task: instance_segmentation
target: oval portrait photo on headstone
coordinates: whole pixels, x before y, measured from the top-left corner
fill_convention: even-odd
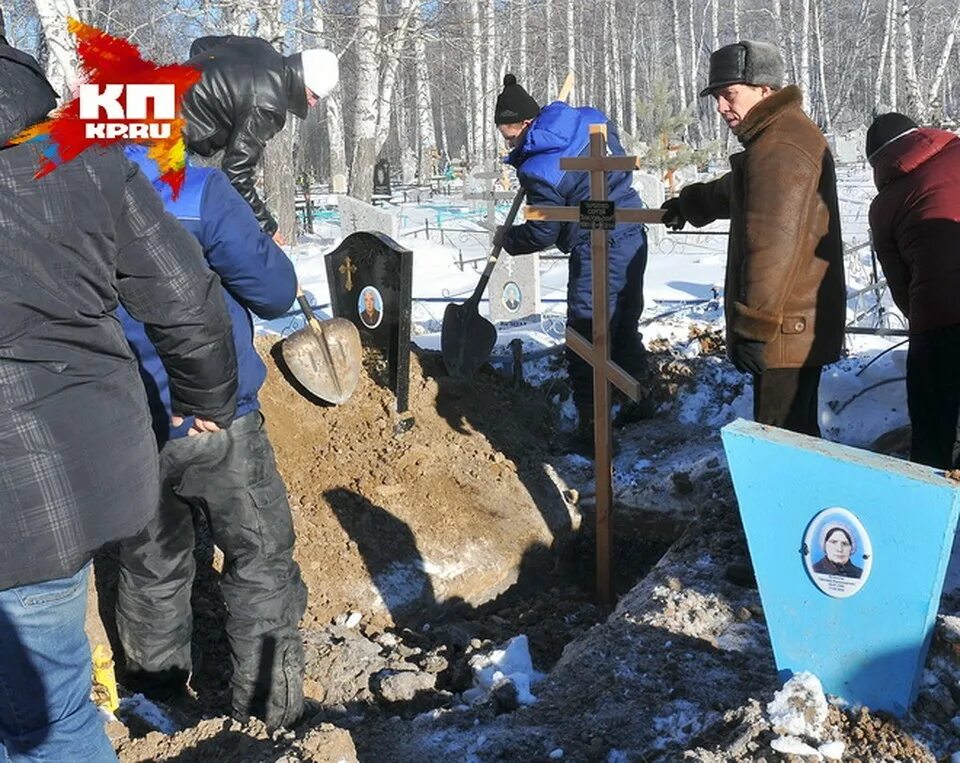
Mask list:
[[[358,310],[359,316],[362,322],[367,328],[374,329],[380,325],[383,317],[383,303],[381,294],[374,286],[367,286],[360,290],[358,301]]]
[[[507,311],[514,313],[519,311],[522,300],[522,293],[518,284],[513,281],[509,281],[503,285],[501,300],[504,307]]]
[[[845,598],[856,594],[866,582],[872,570],[873,557],[871,540],[864,526],[851,511],[837,506],[820,512],[811,521],[804,536],[803,547],[804,563],[813,583],[826,595],[836,598]]]

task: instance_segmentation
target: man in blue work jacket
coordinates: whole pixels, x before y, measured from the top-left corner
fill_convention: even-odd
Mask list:
[[[236,717],[258,716],[271,728],[292,725],[303,714],[303,652],[297,626],[306,606],[306,588],[292,554],[295,539],[290,507],[259,408],[258,393],[267,371],[254,347],[251,312],[271,320],[291,307],[298,284],[292,263],[260,226],[253,212],[219,169],[188,167],[181,192],[176,199],[142,146],[130,146],[126,152],[154,184],[168,210],[199,241],[209,267],[218,274],[232,323],[238,370],[237,408],[234,423],[223,431],[208,431],[203,420],[171,420],[169,382],[165,369],[141,325],[124,312],[120,315],[127,338],[138,358],[160,446],[161,498],[157,517],[138,535],[121,543],[117,625],[126,658],[129,687],[161,701],[183,690],[191,670],[191,586],[194,574],[194,510],[205,513],[214,542],[224,553],[221,588],[228,610],[226,629],[232,657],[232,707]]]
[[[589,155],[589,125],[606,123],[608,147],[612,155],[624,156],[616,127],[601,111],[588,107],[573,108],[558,100],[542,108],[518,83],[513,74],[507,74],[495,108],[495,123],[511,150],[507,161],[516,168],[521,187],[525,190],[529,206],[575,206],[590,198],[590,174],[582,172],[566,172],[560,168],[560,159]],[[609,233],[609,286],[611,358],[635,377],[646,374],[646,356],[637,324],[643,308],[643,279],[647,258],[647,241],[643,224],[621,225]],[[554,246],[570,255],[567,291],[567,324],[589,339],[592,335],[592,298],[590,232],[573,223],[531,221],[498,231],[496,239],[510,255],[529,254]],[[591,368],[575,352],[567,350],[568,371],[579,422],[570,450],[587,456],[593,456],[593,396]],[[608,172],[608,198],[619,208],[636,208],[645,206],[631,184],[632,172]]]

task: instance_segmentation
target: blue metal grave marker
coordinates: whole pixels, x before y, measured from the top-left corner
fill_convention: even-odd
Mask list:
[[[934,469],[739,419],[721,430],[732,476],[777,665],[783,680],[796,672],[809,671],[819,676],[825,691],[850,703],[903,716],[916,698],[958,521],[960,485]]]

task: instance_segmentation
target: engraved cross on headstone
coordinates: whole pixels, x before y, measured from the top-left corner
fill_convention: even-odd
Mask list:
[[[353,273],[356,272],[356,268],[353,264],[349,256],[348,256],[338,269],[341,274],[344,275],[345,279],[344,285],[347,291],[353,291]]]
[[[631,208],[616,209],[613,202],[607,202],[607,172],[633,171],[638,163],[636,157],[620,156],[607,156],[606,124],[590,125],[590,156],[560,159],[560,169],[567,171],[589,172],[591,198],[577,207],[525,207],[526,220],[536,220],[579,223],[582,228],[591,228],[592,296],[592,342],[568,326],[566,330],[566,345],[592,366],[593,372],[596,497],[597,568],[596,584],[599,598],[609,604],[612,600],[611,556],[612,540],[612,475],[611,382],[633,400],[638,400],[641,384],[611,359],[609,330],[610,312],[608,296],[608,234],[619,223],[662,223],[663,210]]]

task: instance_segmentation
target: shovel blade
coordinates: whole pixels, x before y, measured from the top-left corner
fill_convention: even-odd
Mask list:
[[[472,377],[489,359],[496,342],[497,334],[495,326],[488,320],[479,315],[475,306],[472,310],[468,305],[448,304],[445,310],[441,333],[441,351],[443,361],[449,375],[458,378]]]
[[[333,318],[319,322],[323,332],[316,332],[309,324],[284,339],[281,349],[286,366],[301,385],[318,398],[335,405],[343,403],[351,397],[358,384],[362,367],[362,348],[358,329],[354,324],[344,318]]]

